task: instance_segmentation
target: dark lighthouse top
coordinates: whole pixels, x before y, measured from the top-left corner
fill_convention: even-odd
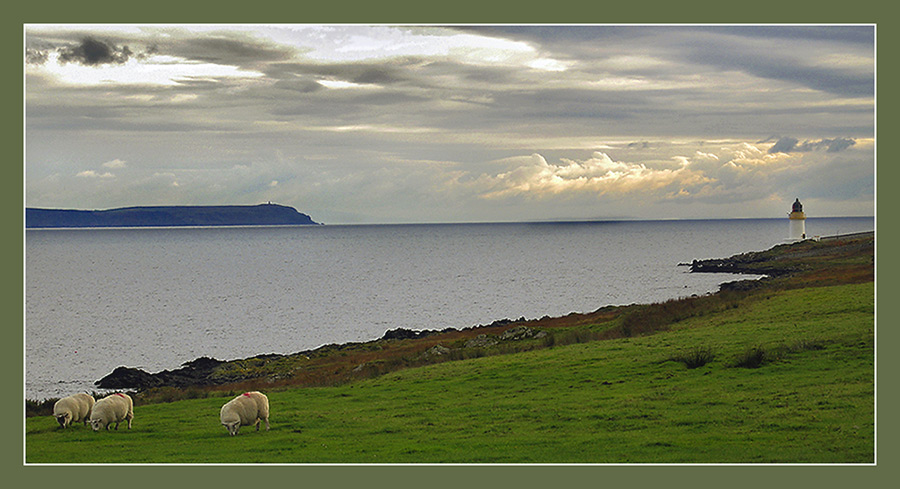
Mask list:
[[[793,204],[792,207],[792,212],[803,212],[802,205],[799,200],[798,197]]]

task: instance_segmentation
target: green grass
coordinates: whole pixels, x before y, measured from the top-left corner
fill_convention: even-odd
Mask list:
[[[514,354],[447,362],[393,373],[337,387],[301,388],[269,391],[272,430],[257,432],[244,427],[237,437],[229,437],[217,419],[220,406],[230,397],[214,397],[136,406],[133,430],[94,433],[82,426],[63,430],[48,416],[26,418],[26,462],[31,463],[715,463],[872,463],[874,459],[874,284],[870,283],[767,292],[749,297],[737,307],[679,321],[663,332],[646,336],[574,344]],[[738,367],[740,358],[753,348],[765,350],[768,359],[756,368]],[[680,360],[700,352],[712,353],[704,364],[690,369]]]

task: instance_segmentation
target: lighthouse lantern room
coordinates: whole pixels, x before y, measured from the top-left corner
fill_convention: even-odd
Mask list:
[[[790,240],[794,240],[794,241],[806,239],[805,226],[805,221],[806,217],[799,199],[796,199],[792,206],[792,210],[789,214],[790,226]]]

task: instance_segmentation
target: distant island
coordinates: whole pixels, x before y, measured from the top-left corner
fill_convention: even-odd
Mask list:
[[[83,228],[106,227],[174,227],[197,226],[253,226],[276,225],[318,225],[307,215],[299,212],[292,207],[269,203],[256,205],[188,206],[141,206],[109,209],[105,210],[86,210],[26,208],[26,228]]]

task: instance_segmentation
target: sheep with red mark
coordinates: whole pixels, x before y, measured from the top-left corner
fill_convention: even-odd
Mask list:
[[[119,423],[123,421],[127,421],[128,430],[132,428],[133,410],[133,401],[129,395],[121,393],[115,393],[100,400],[95,403],[90,416],[90,422],[93,430],[96,431],[103,429],[109,430],[110,425],[115,424],[114,429],[118,429]]]
[[[92,396],[85,393],[78,393],[58,400],[53,407],[53,413],[56,419],[62,428],[66,428],[72,423],[81,421],[86,425],[91,415],[92,408],[95,404],[95,400]]]
[[[220,418],[221,424],[225,426],[229,434],[233,436],[237,434],[241,426],[246,426],[255,425],[258,432],[259,430],[260,422],[264,421],[266,426],[266,430],[269,430],[269,404],[267,396],[257,391],[242,393],[222,406],[220,413]]]

